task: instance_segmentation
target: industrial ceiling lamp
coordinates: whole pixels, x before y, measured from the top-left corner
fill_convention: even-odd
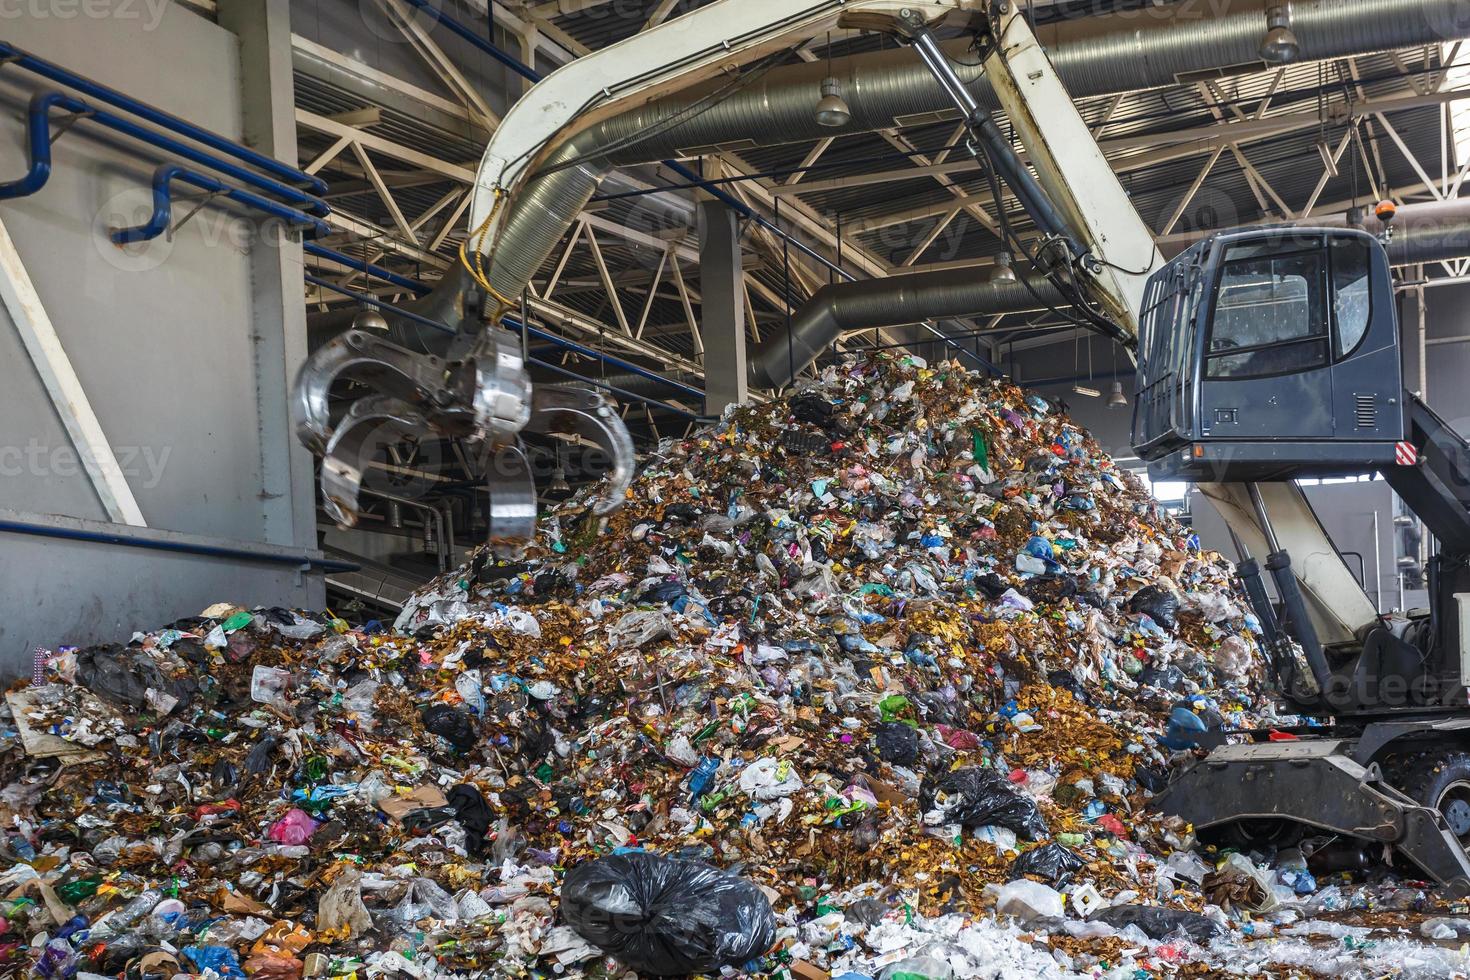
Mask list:
[[[1267,30],[1258,52],[1263,61],[1273,64],[1288,64],[1297,60],[1300,55],[1300,43],[1291,26],[1291,7],[1289,3],[1272,5],[1267,11]]]
[[[829,75],[821,84],[822,97],[817,104],[815,118],[819,125],[830,128],[837,128],[847,125],[851,118],[851,110],[844,97],[843,85],[832,72],[831,36],[829,32],[828,39]]]
[[[572,489],[566,478],[566,473],[562,461],[559,445],[556,449],[556,462],[551,481],[547,488],[549,493],[570,493]]]
[[[1122,382],[1114,380],[1111,387],[1111,392],[1108,399],[1108,409],[1114,409],[1127,407],[1129,403],[1124,393]]]
[[[373,331],[386,332],[390,329],[388,322],[378,309],[370,307],[363,307],[356,315],[352,323],[353,329],[363,331]]]
[[[989,276],[990,282],[1001,283],[1014,283],[1018,280],[1013,267],[1013,259],[1010,251],[1002,251],[995,258],[995,264]]]

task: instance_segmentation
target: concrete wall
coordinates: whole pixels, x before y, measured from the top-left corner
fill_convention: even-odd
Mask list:
[[[138,160],[136,148],[103,138],[83,120],[54,143],[54,169],[48,184],[34,196],[0,203],[0,212],[149,524],[216,542],[308,548],[315,544],[307,457],[293,443],[282,404],[292,347],[304,354],[304,341],[280,296],[299,297],[300,250],[252,221],[207,207],[169,238],[120,250],[106,239],[107,226],[139,223],[149,212],[148,180],[155,160]],[[0,672],[26,669],[33,647],[107,639],[193,612],[220,598],[245,603],[311,605],[323,601],[319,575],[303,579],[272,564],[164,556],[138,548],[53,542],[30,536],[0,534]],[[109,7],[115,16],[7,19],[6,40],[235,140],[248,134],[237,35],[172,2]],[[107,518],[9,317],[0,309],[0,383],[6,411],[0,413],[0,508],[36,522],[55,514],[99,522]],[[0,75],[0,175],[18,176],[27,165],[22,123],[24,102],[42,81],[11,67]]]
[[[1429,403],[1462,434],[1470,434],[1470,385],[1465,382],[1470,376],[1470,342],[1446,344],[1431,344],[1428,348],[1427,394]],[[1470,284],[1426,289],[1427,333],[1430,340],[1470,337]],[[1400,297],[1405,340],[1405,384],[1412,389],[1419,388],[1419,377],[1417,301],[1411,293]]]

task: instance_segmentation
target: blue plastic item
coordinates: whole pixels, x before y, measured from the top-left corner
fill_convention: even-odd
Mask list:
[[[691,794],[691,801],[697,801],[713,785],[715,774],[721,765],[721,759],[714,757],[704,757],[691,775],[689,783]]]
[[[1025,552],[1034,557],[1049,561],[1054,559],[1055,555],[1054,549],[1050,541],[1040,535],[1036,535],[1029,540],[1025,548]]]
[[[1170,719],[1164,735],[1159,743],[1173,750],[1181,750],[1193,747],[1199,743],[1198,736],[1208,730],[1202,719],[1187,707],[1180,706],[1173,709],[1170,714]]]
[[[246,976],[235,952],[230,948],[223,946],[190,946],[184,948],[183,952],[186,957],[195,964],[199,971],[212,970],[222,977],[232,980],[245,980]]]

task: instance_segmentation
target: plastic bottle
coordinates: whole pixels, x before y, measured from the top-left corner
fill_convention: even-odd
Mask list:
[[[163,892],[156,888],[148,888],[101,922],[94,931],[94,937],[117,934],[140,921],[148,914],[163,900]]]

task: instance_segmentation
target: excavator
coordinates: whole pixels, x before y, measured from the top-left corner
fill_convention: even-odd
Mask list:
[[[566,65],[531,88],[505,115],[479,165],[461,264],[436,292],[436,316],[459,327],[447,351],[430,355],[371,332],[351,329],[313,352],[297,378],[295,411],[302,443],[323,456],[321,486],[328,513],[350,526],[377,440],[433,434],[471,440],[501,453],[492,478],[491,545],[509,551],[535,533],[536,493],[518,443],[523,430],[573,433],[602,447],[613,462],[596,513],[615,510],[629,486],[634,464],[631,440],[609,398],[590,388],[532,385],[520,337],[502,325],[555,241],[536,240],[525,252],[499,248],[526,215],[560,209],[569,223],[608,166],[578,152],[578,134],[630,117],[643,125],[620,140],[645,139],[660,123],[636,110],[677,93],[684,116],[708,112],[803,43],[833,29],[883,33],[911,49],[952,103],[998,203],[1007,192],[1024,208],[1035,231],[1019,235],[998,208],[1004,247],[1046,283],[1037,304],[1124,345],[1138,365],[1132,443],[1155,477],[1192,480],[1224,515],[1240,554],[1239,583],[1257,622],[1274,696],[1295,726],[1200,736],[1194,754],[1150,805],[1211,837],[1239,846],[1286,847],[1309,838],[1344,867],[1396,861],[1461,895],[1470,889],[1470,445],[1403,384],[1401,340],[1386,242],[1392,234],[1392,206],[1381,207],[1379,236],[1357,227],[1254,227],[1217,233],[1166,262],[1071,100],[1022,8],[1006,0],[719,0]],[[1383,617],[1368,599],[1299,489],[1298,479],[1379,473],[1422,521],[1440,546],[1429,566],[1430,610],[1405,617]],[[982,63],[992,104],[984,104],[956,69],[956,38]],[[376,390],[335,414],[331,396],[347,379]],[[992,114],[998,107],[1027,155],[1025,162]],[[1263,12],[1262,30],[1280,31],[1275,8]]]

